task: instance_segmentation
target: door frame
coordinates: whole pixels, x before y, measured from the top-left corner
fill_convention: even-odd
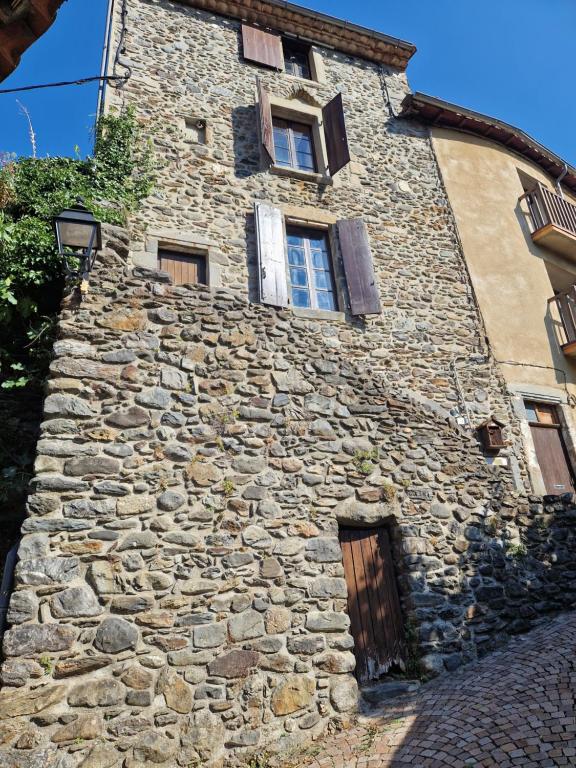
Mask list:
[[[538,403],[548,406],[555,406],[558,417],[562,439],[569,468],[576,482],[576,442],[573,436],[576,434],[571,411],[567,404],[567,400],[565,394],[559,395],[548,387],[511,386],[514,409],[520,420],[521,435],[523,440],[531,491],[534,495],[543,496],[548,495],[540,465],[538,461],[530,423],[525,405],[526,402]]]

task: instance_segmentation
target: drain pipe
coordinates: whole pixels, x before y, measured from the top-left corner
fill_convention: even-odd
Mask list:
[[[101,77],[104,78],[108,73],[108,69],[110,49],[112,35],[114,8],[115,0],[108,0],[107,16],[101,66]],[[100,116],[103,114],[105,103],[107,81],[102,78],[99,90],[98,97],[97,115]]]
[[[561,184],[564,179],[568,173],[568,165],[564,162],[564,168],[562,172],[555,182],[556,187],[559,194],[561,198],[565,198],[564,197]]]
[[[6,628],[7,623],[6,619],[11,595],[13,586],[14,574],[16,565],[19,542],[16,542],[10,549],[7,554],[4,567],[2,581],[0,585],[0,639]]]

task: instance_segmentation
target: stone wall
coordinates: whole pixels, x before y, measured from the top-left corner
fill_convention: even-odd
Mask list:
[[[243,764],[247,753],[265,748],[287,750],[318,736],[332,721],[346,722],[357,706],[357,689],[337,525],[388,525],[393,535],[404,614],[416,629],[424,668],[433,672],[454,668],[513,632],[527,629],[539,616],[573,603],[573,508],[559,502],[546,508],[514,495],[508,471],[487,466],[475,441],[446,414],[397,397],[382,377],[343,357],[326,325],[250,303],[231,291],[168,285],[165,274],[125,268],[129,247],[125,232],[109,229],[90,292],[80,304],[70,299],[62,314],[30,500],[5,638],[0,701],[0,765],[15,768],[101,768]]]
[[[321,332],[346,349],[347,359],[363,360],[395,389],[419,394],[475,425],[491,413],[498,413],[509,426],[512,462],[523,461],[517,425],[497,372],[489,364],[483,331],[456,236],[450,206],[439,175],[426,126],[393,116],[387,94],[397,106],[409,89],[403,72],[319,46],[325,82],[309,82],[247,63],[241,57],[240,22],[164,0],[130,0],[124,61],[131,66],[134,74],[122,90],[108,90],[108,109],[132,104],[155,145],[159,169],[157,189],[133,223],[134,259],[141,265],[155,268],[158,242],[187,241],[210,250],[214,286],[222,286],[257,301],[253,207],[256,200],[267,200],[285,212],[314,221],[335,221],[339,218],[362,217],[367,224],[383,306],[383,314],[361,321],[348,316],[339,323],[324,323]],[[320,107],[342,92],[352,162],[327,186],[269,173],[259,151],[255,88],[257,76],[273,96]],[[191,117],[206,120],[206,144],[197,143],[184,124]]]

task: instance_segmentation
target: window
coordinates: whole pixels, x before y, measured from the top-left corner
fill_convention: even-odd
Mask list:
[[[309,80],[312,79],[310,64],[310,51],[309,47],[293,40],[283,39],[284,68],[286,73],[298,77]]]
[[[326,234],[316,230],[303,230],[298,228],[288,227],[287,232],[287,242],[289,285],[291,299],[293,307],[337,311],[330,255]]]
[[[310,125],[280,119],[273,117],[273,124],[274,144],[276,164],[280,166],[306,171],[315,172],[316,168],[312,130]]]
[[[186,253],[174,251],[162,250],[158,250],[158,261],[160,270],[167,272],[171,276],[173,284],[178,285],[197,283],[207,285],[207,280],[206,257],[202,254]]]

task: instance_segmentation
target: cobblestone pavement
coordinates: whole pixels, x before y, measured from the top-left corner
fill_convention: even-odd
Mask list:
[[[502,650],[494,653],[475,664],[428,684],[416,694],[391,701],[384,717],[361,718],[358,726],[327,739],[314,757],[303,758],[301,764],[316,768],[380,768],[410,765],[414,768],[491,768],[576,766],[576,718],[575,703],[576,681],[576,614],[568,614],[552,620],[525,636],[515,639]]]

